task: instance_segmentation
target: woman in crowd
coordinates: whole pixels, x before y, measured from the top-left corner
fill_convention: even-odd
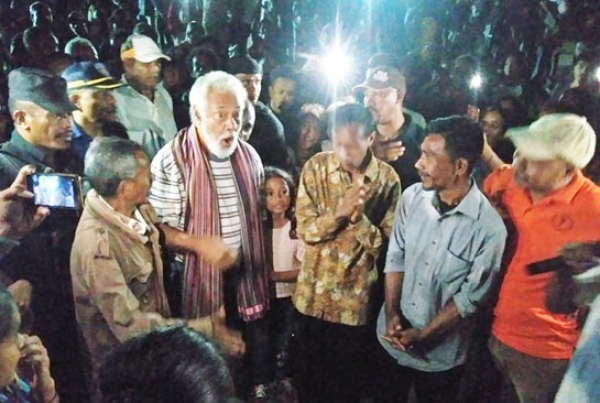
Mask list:
[[[293,151],[296,170],[299,175],[306,161],[319,152],[324,151],[325,142],[323,141],[324,127],[321,119],[324,109],[320,104],[306,104],[301,109],[297,118],[297,129],[294,135],[295,139],[294,143],[295,145]]]

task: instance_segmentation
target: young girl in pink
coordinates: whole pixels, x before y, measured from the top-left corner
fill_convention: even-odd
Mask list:
[[[281,380],[288,377],[287,359],[289,343],[293,332],[293,324],[294,308],[291,300],[304,252],[304,243],[296,236],[295,229],[294,207],[295,203],[295,187],[291,176],[286,172],[280,169],[268,166],[265,170],[264,195],[264,204],[266,216],[266,226],[272,247],[266,252],[271,252],[272,269],[270,276],[273,286],[270,314],[270,327],[271,345],[276,378]]]

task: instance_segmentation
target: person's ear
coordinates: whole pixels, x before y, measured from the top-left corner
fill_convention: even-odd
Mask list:
[[[69,97],[70,101],[76,106],[79,108],[77,109],[81,109],[81,107],[78,102],[79,102],[80,98],[81,98],[79,94],[72,93],[74,94],[70,94]]]
[[[577,169],[574,165],[570,164],[567,164],[566,166],[565,177],[567,183],[570,183],[574,176]]]
[[[198,122],[200,122],[202,121],[202,117],[200,112],[197,106],[192,106],[191,108],[194,120]]]
[[[395,102],[402,104],[406,93],[406,88],[401,86],[400,88],[397,88],[397,101]]]
[[[28,114],[25,110],[21,109],[17,109],[12,113],[12,117],[14,124],[15,128],[20,128],[20,129],[25,131],[29,131],[30,127],[30,118]]]
[[[25,123],[27,120],[27,113],[23,110],[18,109],[20,110],[15,110],[12,115],[12,118],[15,124],[16,125]]]
[[[128,180],[122,180],[119,184],[115,193],[115,197],[120,197],[128,194],[132,182]]]
[[[455,162],[456,169],[456,173],[459,175],[467,175],[468,171],[469,164],[467,160],[464,158],[458,158]]]
[[[367,138],[367,139],[369,143],[369,147],[371,147],[373,145],[375,137],[375,131],[371,131]]]
[[[126,74],[127,72],[128,76],[129,74],[132,70],[135,62],[135,60],[130,58],[127,58],[123,60],[123,68]]]

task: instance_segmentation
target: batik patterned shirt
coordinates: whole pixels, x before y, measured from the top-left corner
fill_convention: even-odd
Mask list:
[[[335,219],[335,211],[352,182],[350,175],[341,168],[337,157],[333,152],[318,153],[306,163],[301,176],[296,205],[297,232],[306,244],[305,256],[299,275],[293,300],[295,306],[301,313],[330,322],[354,326],[367,324],[372,289],[379,277],[375,262],[391,232],[395,208],[400,195],[400,180],[392,167],[369,154],[369,162],[364,173],[364,182],[368,188],[362,218],[356,224]]]

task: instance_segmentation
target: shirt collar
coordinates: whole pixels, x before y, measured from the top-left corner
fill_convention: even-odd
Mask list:
[[[364,176],[372,182],[376,180],[379,172],[378,161],[369,149],[366,158],[370,158],[369,164],[367,166],[364,172]],[[332,157],[328,166],[328,173],[332,173],[336,171],[345,172],[341,168],[339,160],[335,152],[331,152]]]
[[[46,148],[40,147],[35,146],[26,140],[15,130],[12,131],[10,142],[17,148],[21,150],[26,154],[30,155],[35,160],[47,166],[54,167],[54,163],[55,151]]]
[[[446,212],[441,216],[447,216],[459,213],[470,217],[475,220],[479,219],[480,213],[481,194],[474,180],[471,177],[471,184],[468,192],[459,203],[457,206]],[[430,202],[434,208],[438,211],[437,205],[439,200],[437,192],[433,191],[426,191],[425,193],[430,200]]]
[[[103,203],[106,208],[110,209],[122,223],[142,237],[145,237],[148,233],[149,227],[138,208],[135,209],[133,217],[128,217],[120,213],[113,208],[102,196],[98,195],[98,198],[102,204]]]
[[[124,74],[121,77],[121,82],[125,85],[121,87],[118,88],[122,88],[127,89],[131,92],[135,93],[147,99],[145,96],[133,88],[128,82]],[[163,83],[164,82],[160,81],[155,88],[154,91],[155,101],[156,99],[157,94],[159,94],[159,89],[163,88]]]
[[[73,119],[72,126],[72,137],[73,139],[85,137],[89,137],[91,138],[84,130],[81,126],[79,126]]]

